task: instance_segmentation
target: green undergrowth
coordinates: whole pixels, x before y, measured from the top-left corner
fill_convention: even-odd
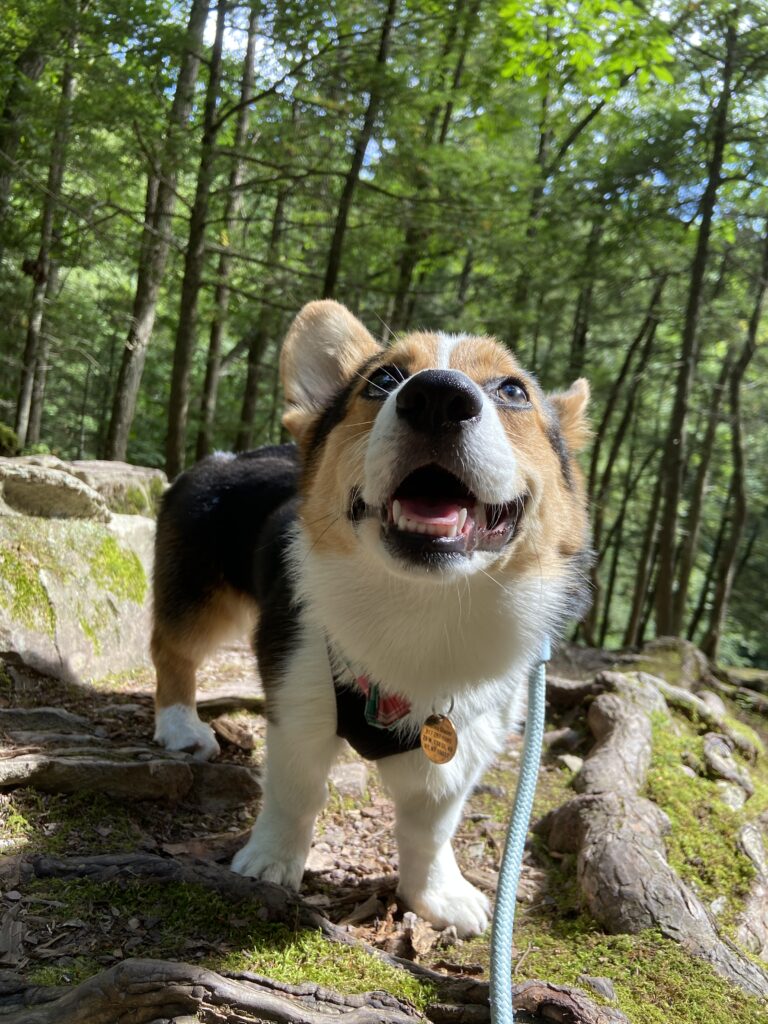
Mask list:
[[[748,771],[755,786],[755,794],[738,810],[728,807],[723,800],[716,782],[706,777],[703,762],[703,737],[698,734],[696,726],[676,716],[673,720],[660,713],[654,717],[653,755],[646,785],[646,795],[665,811],[670,821],[671,831],[665,838],[669,863],[697,892],[705,904],[725,895],[728,903],[718,922],[725,927],[731,925],[754,879],[755,870],[749,858],[738,848],[736,840],[740,827],[748,821],[754,820],[768,808],[768,774],[762,756],[756,765],[750,765],[736,752],[733,757]],[[696,772],[694,777],[684,770],[686,766]]]
[[[290,928],[283,924],[270,924],[260,919],[261,906],[254,900],[230,900],[204,887],[186,883],[162,883],[143,881],[97,883],[89,879],[36,881],[27,892],[41,901],[54,929],[75,921],[86,928],[86,946],[72,962],[35,969],[33,980],[51,983],[69,973],[78,973],[77,980],[102,968],[100,957],[110,953],[121,936],[116,934],[117,928],[127,928],[134,939],[130,955],[186,960],[198,941],[208,954],[199,962],[213,970],[248,970],[288,983],[313,982],[348,995],[381,988],[423,1009],[434,994],[432,987],[354,947],[330,942],[319,931]]]

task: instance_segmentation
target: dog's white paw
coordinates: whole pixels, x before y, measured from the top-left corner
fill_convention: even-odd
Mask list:
[[[266,829],[259,829],[258,821],[249,841],[233,858],[231,869],[238,874],[250,876],[280,885],[293,890],[298,890],[303,876],[306,857],[306,850],[292,851],[289,844],[276,842],[274,836]]]
[[[482,934],[488,926],[491,908],[489,900],[483,893],[461,877],[450,885],[436,890],[427,890],[414,894],[402,893],[403,899],[419,915],[439,929],[454,925],[460,938],[466,938]]]
[[[211,760],[219,755],[220,748],[212,728],[200,720],[194,708],[181,704],[176,704],[166,708],[159,709],[156,714],[154,740],[170,751],[190,752],[194,758],[200,760]]]

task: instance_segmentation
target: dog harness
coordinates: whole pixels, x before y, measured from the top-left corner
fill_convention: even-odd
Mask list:
[[[398,724],[409,712],[410,706],[404,697],[379,697],[378,686],[364,676],[356,677],[354,683],[342,681],[334,674],[334,684],[337,714],[337,735],[346,740],[359,755],[368,760],[376,760],[421,748],[418,730],[398,728]]]

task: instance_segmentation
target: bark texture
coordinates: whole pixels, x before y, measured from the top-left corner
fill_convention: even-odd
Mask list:
[[[212,450],[213,442],[212,438],[221,369],[222,344],[229,311],[231,258],[230,245],[243,204],[244,162],[241,155],[247,143],[250,114],[248,103],[253,98],[255,78],[255,55],[261,0],[253,0],[250,6],[245,57],[243,63],[240,90],[240,102],[236,120],[233,157],[229,177],[223,221],[224,229],[224,243],[219,255],[214,296],[214,314],[211,322],[205,378],[201,403],[200,423],[196,445],[196,459],[201,459]]]
[[[711,117],[712,149],[707,172],[707,181],[700,207],[700,222],[691,270],[687,302],[683,325],[681,347],[675,395],[662,463],[663,497],[660,533],[659,576],[656,592],[656,625],[659,636],[679,633],[679,625],[675,620],[675,593],[678,509],[682,494],[686,460],[686,438],[689,404],[695,376],[699,338],[699,320],[702,306],[711,232],[721,178],[727,140],[737,35],[734,14],[726,33],[721,89]]]
[[[635,933],[654,927],[712,965],[719,974],[752,995],[768,998],[768,974],[720,937],[709,911],[667,863],[664,836],[670,826],[665,814],[650,801],[637,794],[645,779],[651,753],[651,713],[667,706],[653,678],[639,674],[633,681],[621,674],[607,672],[597,678],[604,691],[591,705],[587,722],[597,742],[573,783],[579,795],[546,817],[540,824],[552,851],[577,854],[577,875],[590,915],[610,933]]]
[[[164,150],[158,167],[150,168],[137,278],[130,327],[124,348],[115,391],[105,453],[105,458],[125,461],[130,430],[133,420],[148,347],[153,330],[159,293],[171,245],[171,226],[176,197],[176,181],[182,156],[183,132],[191,113],[203,42],[203,35],[208,13],[208,0],[193,0],[188,24],[183,57],[170,114]]]
[[[383,96],[384,74],[387,62],[390,42],[398,0],[388,0],[386,11],[382,22],[378,49],[362,125],[355,142],[351,162],[346,175],[337,211],[323,288],[323,298],[334,298],[340,268],[348,219],[352,203],[367,149],[371,139]]]
[[[196,339],[198,301],[205,259],[205,236],[209,202],[214,172],[214,147],[218,129],[216,113],[218,108],[225,21],[229,5],[223,0],[219,0],[217,8],[216,32],[209,62],[209,72],[203,119],[203,131],[195,195],[190,218],[172,367],[166,452],[166,473],[171,481],[184,469],[191,368]]]

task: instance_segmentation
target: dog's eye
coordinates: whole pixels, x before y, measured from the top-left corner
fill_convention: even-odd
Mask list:
[[[508,378],[499,384],[496,390],[496,394],[504,404],[518,407],[527,406],[530,402],[528,394],[521,382],[513,378]]]
[[[362,393],[367,398],[375,400],[382,400],[406,378],[406,373],[396,366],[384,366],[375,370],[368,379],[367,383]]]

